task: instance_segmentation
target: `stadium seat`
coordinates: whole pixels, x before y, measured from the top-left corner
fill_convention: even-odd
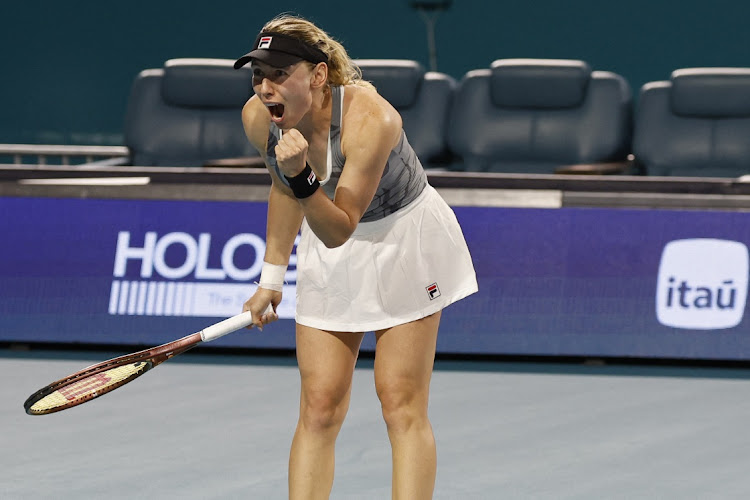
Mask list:
[[[446,138],[446,129],[447,115],[456,85],[455,81],[451,76],[437,72],[428,72],[420,63],[410,60],[372,59],[360,59],[354,61],[361,69],[364,79],[374,84],[380,94],[398,110],[402,117],[404,130],[411,145],[426,168],[442,168],[449,160]]]
[[[453,152],[463,159],[460,169],[470,171],[549,174],[554,173],[625,173],[629,165],[627,161],[632,133],[632,95],[629,84],[620,75],[603,71],[592,71],[588,63],[577,60],[527,59],[501,59],[493,62],[490,68],[469,71],[459,82],[449,116],[448,143]]]
[[[642,165],[648,175],[658,176],[719,177],[736,177],[750,173],[750,68],[687,68],[675,70],[668,81],[656,81],[645,84],[642,88],[637,108],[633,147],[636,162]]]
[[[131,88],[124,126],[125,145],[130,149],[130,164],[142,166],[177,166],[188,167],[221,164],[222,161],[239,166],[249,166],[254,163],[260,163],[260,157],[245,136],[241,120],[241,109],[252,93],[251,73],[248,67],[237,71],[233,67],[233,60],[217,59],[191,59],[168,59],[163,68],[143,70],[136,78]]]

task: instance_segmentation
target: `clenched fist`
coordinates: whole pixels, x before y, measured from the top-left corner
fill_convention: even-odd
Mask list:
[[[305,167],[307,159],[308,143],[302,134],[297,129],[289,129],[283,133],[282,138],[275,147],[275,152],[277,164],[284,175],[288,177],[293,177],[300,173]]]

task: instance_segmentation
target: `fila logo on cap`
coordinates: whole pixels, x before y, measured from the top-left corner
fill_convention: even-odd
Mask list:
[[[272,40],[272,36],[267,36],[265,37],[261,37],[259,41],[258,48],[259,49],[270,49],[270,45]]]

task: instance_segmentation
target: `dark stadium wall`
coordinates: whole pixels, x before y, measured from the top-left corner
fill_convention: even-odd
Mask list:
[[[2,57],[0,143],[122,144],[121,125],[133,76],[143,69],[161,66],[166,59],[181,57],[234,58],[244,53],[265,20],[284,10],[307,16],[343,41],[354,58],[408,58],[429,64],[425,24],[407,0],[353,1],[284,1],[267,3],[230,0],[168,2],[163,0],[114,2],[56,2],[45,0],[17,3],[5,12],[1,33]],[[725,0],[709,2],[690,0],[680,3],[639,0],[623,2],[537,0],[533,2],[510,2],[479,0],[456,0],[448,11],[439,16],[436,24],[438,69],[459,79],[469,70],[488,66],[494,59],[522,57],[585,59],[596,69],[618,72],[630,82],[635,95],[645,82],[667,78],[674,68],[699,66],[749,66],[750,31],[744,26],[750,15],[750,3]]]

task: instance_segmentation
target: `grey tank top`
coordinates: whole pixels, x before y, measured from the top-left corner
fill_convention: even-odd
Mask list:
[[[390,153],[384,171],[372,202],[362,217],[361,222],[369,222],[381,219],[408,205],[421,194],[427,183],[427,177],[423,167],[409,143],[403,130],[401,140]],[[327,151],[327,170],[325,179],[320,179],[321,185],[327,196],[332,199],[346,159],[341,151],[341,126],[344,91],[344,86],[331,87],[332,97],[332,112]],[[275,148],[282,135],[282,131],[272,122],[270,126],[266,152],[268,162],[282,181],[288,185],[276,162]]]

